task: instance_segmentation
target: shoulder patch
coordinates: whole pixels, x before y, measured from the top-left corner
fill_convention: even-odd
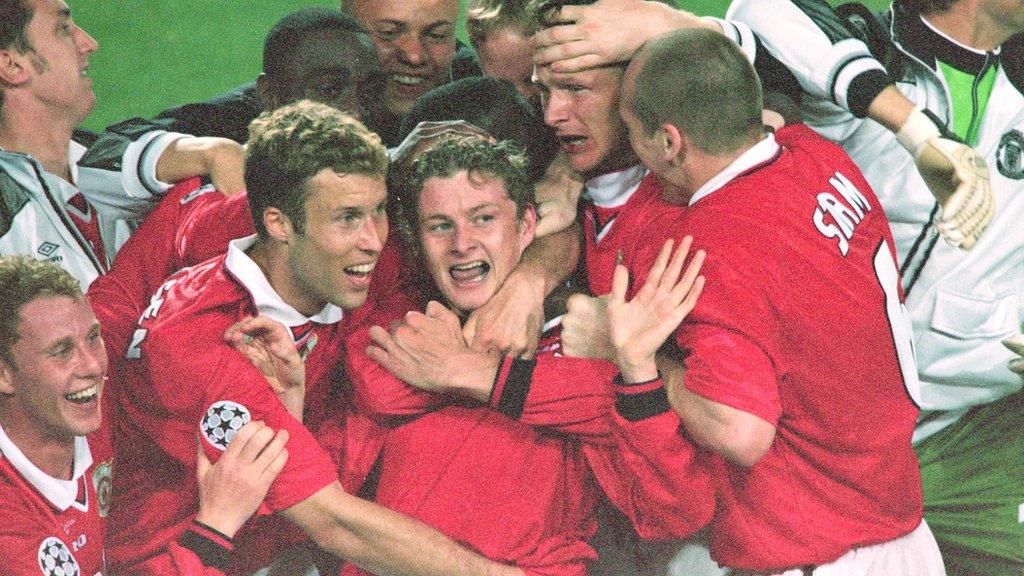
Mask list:
[[[48,537],[39,545],[38,558],[42,574],[46,576],[80,576],[80,569],[78,563],[65,543],[56,537]]]
[[[211,184],[206,184],[191,192],[182,197],[179,202],[183,205],[187,204],[196,198],[204,194],[216,191],[215,187]]]
[[[112,469],[110,460],[96,466],[93,473],[92,480],[98,503],[98,512],[101,518],[105,518],[108,516],[112,491]]]
[[[251,420],[251,415],[248,409],[242,405],[231,401],[223,400],[216,402],[209,406],[200,424],[200,430],[205,439],[216,449],[225,451],[239,429]]]

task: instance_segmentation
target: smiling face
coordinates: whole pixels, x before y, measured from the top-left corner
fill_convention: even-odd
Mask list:
[[[324,168],[307,181],[304,231],[294,232],[287,238],[287,259],[290,271],[290,283],[286,286],[274,286],[285,300],[299,311],[309,315],[317,313],[329,302],[349,311],[362,305],[366,298],[372,272],[388,233],[388,225],[385,210],[386,187],[383,177],[354,174],[340,174]]]
[[[537,69],[537,79],[541,88],[545,122],[555,130],[564,150],[569,156],[572,167],[587,178],[622,170],[636,163],[636,159],[631,150],[626,133],[618,112],[618,92],[623,70],[616,67],[599,68],[572,74],[555,73],[545,66]]]
[[[516,205],[509,197],[500,179],[467,174],[464,170],[445,178],[430,178],[425,183],[419,197],[419,238],[428,269],[437,287],[450,306],[464,312],[475,310],[487,302],[502,284],[534,237],[536,218],[532,206],[526,209],[521,220],[517,215]]]
[[[64,296],[43,296],[31,300],[20,309],[16,340],[10,348],[11,363],[0,361],[0,392],[3,396],[2,414],[7,433],[18,436],[27,445],[36,446],[52,442],[67,444],[76,436],[83,436],[97,430],[101,424],[100,402],[107,365],[107,357],[99,326],[87,299]]]
[[[98,47],[96,41],[72,21],[68,5],[61,0],[29,0],[34,12],[26,30],[26,38],[31,49],[21,55],[28,78],[26,84],[38,102],[42,103],[56,115],[66,117],[75,124],[84,119],[95,106],[95,97],[91,80],[86,74],[89,64],[89,57]]]
[[[390,113],[400,117],[406,113],[418,97],[450,80],[452,62],[456,49],[455,28],[458,11],[457,0],[354,0],[351,14],[370,31],[379,55],[382,69],[385,75],[383,97],[383,104]]]

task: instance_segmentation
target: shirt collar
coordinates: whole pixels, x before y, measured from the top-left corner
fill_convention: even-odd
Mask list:
[[[244,252],[256,242],[256,235],[233,240],[229,244],[225,265],[227,269],[249,292],[258,312],[289,327],[300,326],[310,321],[320,324],[334,324],[342,319],[343,312],[341,308],[329,302],[317,315],[306,317],[284,301],[273,288],[257,264]]]
[[[93,461],[87,438],[82,436],[75,437],[74,444],[74,459],[73,474],[71,480],[64,480],[52,477],[35,466],[13,442],[0,425],[0,452],[11,464],[19,474],[55,507],[62,511],[66,510],[74,504],[78,497],[79,491],[79,480],[92,465]]]
[[[648,171],[644,165],[638,165],[623,170],[599,176],[588,180],[585,185],[585,193],[592,200],[594,204],[603,208],[614,208],[624,205],[637,190]]]
[[[738,176],[756,166],[772,159],[780,150],[773,134],[769,133],[766,137],[746,151],[720,172],[714,176],[698,189],[692,196],[688,204],[690,206],[694,205],[697,201],[724,186]]]

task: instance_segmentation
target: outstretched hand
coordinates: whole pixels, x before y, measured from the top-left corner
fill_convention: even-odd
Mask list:
[[[631,383],[651,380],[657,377],[658,373],[654,354],[695,306],[704,285],[704,277],[699,275],[706,254],[699,249],[683,272],[683,266],[692,245],[692,238],[687,235],[673,254],[673,239],[667,240],[650,271],[643,286],[630,301],[625,301],[629,280],[628,270],[621,264],[616,267],[611,292],[608,297],[607,310],[610,340],[615,350],[615,360],[625,381]]]

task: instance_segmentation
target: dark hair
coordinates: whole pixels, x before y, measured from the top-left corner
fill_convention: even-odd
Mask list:
[[[386,177],[387,155],[379,137],[349,115],[330,106],[305,100],[301,100],[262,114],[250,124],[244,175],[253,222],[257,233],[265,239],[267,234],[262,213],[269,207],[277,207],[290,218],[298,234],[304,232],[308,180],[325,168],[339,173]]]
[[[83,298],[83,294],[79,283],[71,274],[54,263],[46,260],[37,260],[21,255],[0,257],[0,359],[15,368],[10,349],[18,340],[18,329],[21,309],[36,298],[50,296],[65,296],[75,299]]]
[[[762,118],[763,99],[760,81],[747,58],[732,41],[720,34],[702,29],[676,31],[647,42],[634,58],[634,66],[639,65],[630,101],[623,101],[623,106],[630,106],[649,135],[666,123],[674,125],[691,137],[699,148],[710,154],[720,155],[735,151],[763,131]]]
[[[19,52],[24,53],[32,48],[27,36],[27,27],[34,15],[34,11],[26,0],[0,0],[0,49],[13,49]],[[4,91],[0,89],[0,107],[4,101]]]
[[[400,133],[404,139],[419,122],[427,121],[463,120],[483,130],[498,140],[512,140],[524,150],[528,161],[528,175],[533,183],[542,177],[559,149],[559,142],[553,132],[528,102],[509,82],[491,77],[471,77],[455,81],[434,89],[418,98],[405,117]]]
[[[418,232],[420,195],[425,184],[430,178],[447,178],[465,170],[472,180],[484,181],[494,179],[502,181],[507,195],[517,206],[517,217],[521,219],[528,206],[533,205],[533,186],[526,173],[526,159],[518,145],[510,141],[493,142],[483,135],[461,135],[446,138],[421,153],[409,162],[396,164],[393,181],[397,186],[395,223],[407,245],[418,251],[420,245]]]
[[[359,34],[369,35],[368,31],[352,16],[331,8],[320,6],[312,6],[298,9],[286,15],[276,22],[266,36],[263,51],[263,71],[269,75],[279,77],[287,74],[287,69],[291,67],[296,50],[305,36],[321,30],[336,30]]]
[[[960,0],[899,0],[900,5],[911,13],[928,15],[947,11]]]

